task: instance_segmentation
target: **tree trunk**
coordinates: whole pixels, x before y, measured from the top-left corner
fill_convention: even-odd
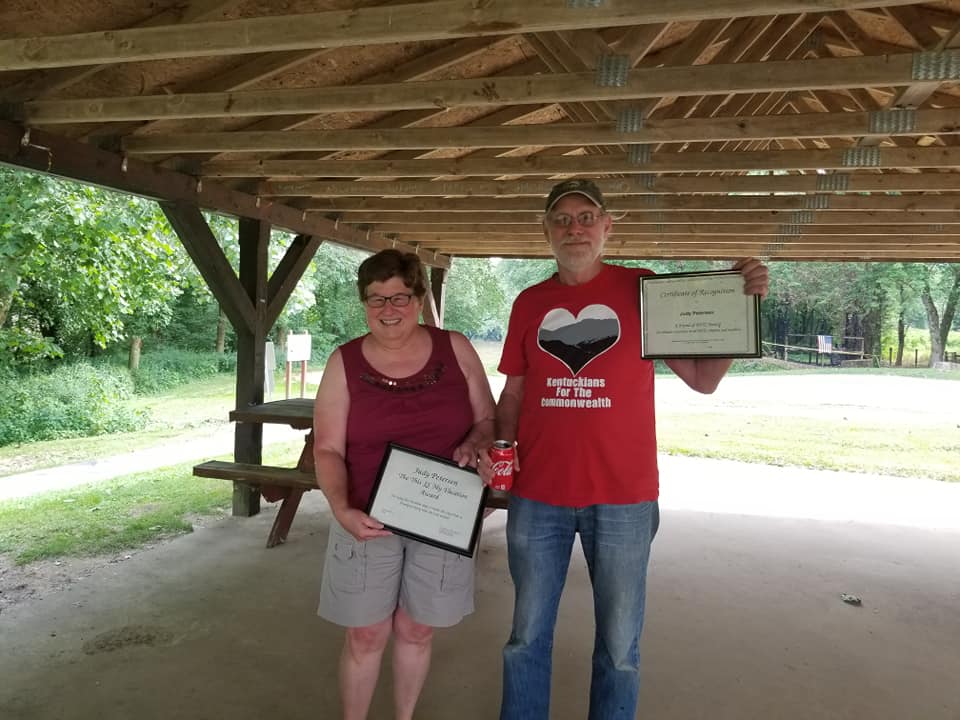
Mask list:
[[[132,336],[130,339],[130,343],[128,355],[128,369],[131,371],[135,371],[139,369],[142,346],[142,338],[138,336]]]
[[[789,318],[790,308],[783,304],[778,304],[777,311],[775,338],[774,342],[782,346],[781,354],[782,360],[787,360],[788,356],[788,351],[786,347],[787,341],[787,336],[789,332],[790,326]]]
[[[921,299],[926,312],[929,336],[931,344],[931,350],[928,367],[933,367],[935,363],[942,361],[944,348],[941,338],[941,324],[938,310],[933,299],[929,285],[926,282],[921,292]]]
[[[216,337],[215,352],[222,355],[225,351],[225,343],[227,318],[222,308],[219,313],[216,332]]]
[[[940,341],[942,351],[945,351],[949,334],[960,299],[960,266],[954,269],[954,283],[948,295],[943,314],[941,318]]]
[[[0,327],[2,327],[6,321],[13,299],[14,294],[13,290],[8,291],[0,291]]]
[[[906,325],[905,320],[905,312],[901,309],[898,319],[897,338],[897,349],[895,365],[898,367],[902,367],[903,354],[905,342]]]

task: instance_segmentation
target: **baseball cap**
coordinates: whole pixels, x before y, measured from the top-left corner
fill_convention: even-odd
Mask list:
[[[576,178],[563,181],[554,185],[547,197],[545,212],[549,212],[560,199],[571,194],[581,194],[602,210],[605,210],[605,202],[602,193],[596,184],[590,180],[581,178]]]

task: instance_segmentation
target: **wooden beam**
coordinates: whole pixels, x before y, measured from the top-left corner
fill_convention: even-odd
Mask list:
[[[127,136],[122,147],[130,154],[233,152],[255,153],[253,160],[273,152],[464,148],[510,148],[528,146],[565,146],[573,148],[591,145],[610,145],[753,139],[887,136],[960,133],[960,116],[955,108],[938,110],[786,114],[773,116],[707,117],[672,119],[646,119],[641,128],[626,131],[613,122],[461,127],[429,127],[269,132],[205,132]]]
[[[84,66],[32,73],[12,86],[4,88],[3,94],[8,102],[19,102],[35,98],[58,91],[90,77],[111,66],[111,64]],[[207,20],[212,20],[229,8],[239,3],[239,0],[193,0],[184,6],[179,4],[163,11],[139,24],[142,27],[151,27],[201,22]]]
[[[271,329],[285,306],[289,298],[323,241],[322,239],[298,234],[290,245],[269,279],[267,290],[267,307],[265,317],[266,332]]]
[[[744,245],[760,242],[776,242],[821,245],[867,245],[874,247],[907,245],[916,246],[960,246],[960,233],[919,234],[911,229],[909,234],[854,235],[844,226],[841,234],[819,234],[816,227],[806,226],[791,228],[785,227],[771,227],[765,232],[748,231],[737,233],[710,232],[710,227],[701,232],[679,232],[649,232],[615,229],[610,238],[609,243],[638,242],[668,242],[673,244],[718,242],[727,244]],[[431,229],[391,234],[454,254],[467,247],[495,247],[498,243],[524,241],[535,244],[543,241],[543,232],[535,225],[502,232],[491,231],[464,233],[435,232]]]
[[[479,3],[474,0],[451,0],[436,2],[224,21],[55,36],[0,40],[0,71],[144,61],[164,59],[422,41],[471,36],[509,35],[532,32],[627,26],[657,23],[799,12],[909,5],[911,0],[714,0],[708,4],[698,0],[675,0],[666,4],[657,0],[608,0],[603,4],[569,3],[562,0],[526,0],[522,3]]]
[[[770,210],[724,211],[718,210],[665,212],[642,210],[616,213],[616,228],[621,229],[628,226],[689,224],[711,226],[735,225],[740,226],[778,224],[801,225],[879,225],[885,223],[895,223],[901,233],[903,225],[960,225],[960,212],[905,212],[901,209],[886,211],[876,209],[856,211],[788,211]],[[489,212],[485,210],[465,211],[448,211],[438,207],[432,212],[375,211],[350,209],[337,211],[341,221],[349,223],[368,223],[372,228],[380,224],[414,224],[422,230],[429,231],[433,225],[448,224],[484,225],[488,223],[523,224],[540,224],[543,214],[543,207],[535,208],[531,206],[527,211],[513,210]]]
[[[624,178],[603,177],[598,180],[607,196],[631,195],[636,196],[697,194],[816,193],[868,193],[960,191],[960,173],[927,172],[914,175],[861,173],[810,174],[806,175],[691,177],[640,175]],[[510,203],[513,197],[537,197],[539,206],[557,180],[546,179],[499,181],[444,180],[435,182],[410,180],[393,181],[278,181],[261,183],[259,192],[265,196],[285,196],[335,198],[352,197],[369,197],[370,208],[397,209],[381,197],[416,198],[396,202],[412,209],[429,210],[437,207],[436,202],[426,198],[499,198],[495,203]],[[775,203],[769,208],[816,209],[820,202],[835,208],[842,198],[823,199],[784,195],[765,199]],[[945,198],[950,204],[948,209],[957,209],[954,198]],[[743,196],[730,199],[735,204],[749,199]],[[656,201],[651,197],[641,201],[652,207]],[[912,198],[911,201],[923,203],[934,198]],[[618,199],[610,202],[616,210],[623,203]],[[667,199],[656,207],[670,206]]]
[[[41,130],[25,131],[23,127],[0,120],[0,163],[60,176],[150,198],[158,201],[183,202],[234,216],[260,218],[278,227],[302,234],[318,236],[336,243],[371,251],[376,251],[393,245],[372,242],[363,234],[338,228],[335,222],[306,215],[302,210],[268,199],[232,190],[214,181],[199,182],[195,177],[127,158]],[[449,268],[449,258],[431,256],[422,258],[428,263]],[[416,248],[403,247],[403,251],[416,252]]]
[[[937,249],[925,248],[914,253],[905,248],[898,251],[878,251],[867,248],[844,249],[840,248],[827,248],[815,249],[807,246],[787,247],[776,249],[764,246],[716,246],[698,247],[690,245],[673,246],[666,244],[606,248],[605,257],[627,259],[674,259],[733,260],[748,255],[762,257],[769,261],[852,262],[856,261],[877,262],[960,262],[960,252],[950,249]],[[466,250],[458,255],[462,257],[492,257],[530,259],[551,257],[547,249],[522,246],[516,248],[504,247],[494,251]]]
[[[743,223],[729,223],[716,225],[678,222],[668,223],[639,224],[617,219],[615,226],[617,236],[653,234],[661,235],[776,236],[801,233],[807,237],[842,235],[853,237],[862,236],[880,238],[902,235],[905,230],[917,237],[960,239],[960,229],[953,225],[926,223],[911,225],[907,230],[903,225],[892,223],[896,218],[890,217],[887,224],[849,224],[819,223],[791,224],[787,222],[747,224]],[[534,220],[523,223],[502,223],[420,224],[412,219],[405,223],[374,223],[369,226],[372,231],[412,242],[426,235],[433,238],[449,236],[452,242],[464,235],[479,238],[495,238],[499,236],[543,235],[542,224]]]
[[[32,125],[133,120],[258,116],[357,111],[389,111],[432,108],[485,107],[518,104],[542,104],[577,101],[626,100],[677,95],[700,95],[802,90],[820,88],[850,88],[907,84],[913,82],[917,53],[876,57],[857,57],[654,68],[629,69],[621,85],[598,84],[596,73],[590,72],[528,76],[422,81],[375,85],[334,86],[288,89],[218,93],[89,98],[70,100],[40,100],[0,107],[0,114]],[[944,65],[960,55],[960,51],[944,51]]]
[[[264,399],[267,289],[267,266],[270,224],[259,219],[241,218],[239,225],[239,280],[250,304],[254,310],[254,323],[248,328],[237,329],[237,366],[236,397],[237,409],[262,404]],[[234,457],[235,462],[258,464],[262,463],[262,423],[237,422],[235,426]],[[233,515],[245,517],[257,514],[260,509],[260,494],[258,489],[246,483],[235,481],[233,492]]]
[[[442,328],[444,324],[446,283],[448,277],[449,271],[443,268],[431,268],[429,272],[429,292],[430,300],[436,320],[436,326]]]
[[[875,148],[802,151],[653,153],[641,162],[621,152],[615,155],[550,157],[539,155],[474,159],[470,157],[434,160],[337,160],[301,161],[295,160],[213,161],[202,164],[201,173],[208,177],[243,177],[258,178],[281,177],[471,177],[517,175],[601,174],[612,173],[631,175],[655,173],[801,170],[839,170],[854,167],[885,169],[912,168],[960,168],[960,148],[944,147],[913,148]]]
[[[253,332],[256,316],[254,306],[197,206],[182,202],[161,202],[160,207],[205,281],[237,332]]]

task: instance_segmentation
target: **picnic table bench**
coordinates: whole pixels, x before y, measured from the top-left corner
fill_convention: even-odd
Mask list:
[[[311,430],[305,435],[305,444],[296,467],[290,468],[248,463],[217,461],[207,461],[194,466],[193,471],[194,476],[222,479],[249,484],[258,488],[265,500],[272,502],[281,501],[281,505],[270,531],[266,545],[268,548],[284,543],[304,493],[318,488],[313,461],[313,434],[312,429],[314,400],[310,398],[294,398],[259,404],[231,411],[229,416],[231,421],[285,424],[297,429]],[[491,509],[506,509],[509,497],[505,492],[488,491],[485,507]]]

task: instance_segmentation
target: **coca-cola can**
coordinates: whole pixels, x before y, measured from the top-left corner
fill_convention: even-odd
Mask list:
[[[493,468],[493,476],[490,486],[493,490],[508,491],[512,488],[513,478],[514,452],[513,443],[503,440],[497,440],[489,450],[489,454]]]

